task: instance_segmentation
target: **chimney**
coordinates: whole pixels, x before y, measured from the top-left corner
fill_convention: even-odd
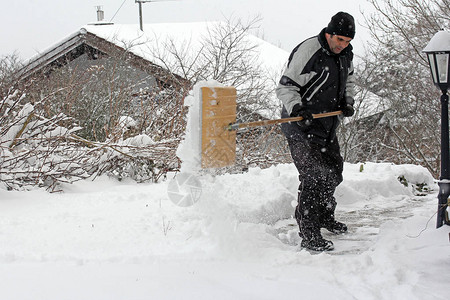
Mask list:
[[[102,10],[102,6],[96,6],[97,10],[97,20],[98,22],[102,22],[104,19],[104,11]]]
[[[112,25],[115,23],[104,21],[104,12],[102,8],[104,7],[100,6],[95,6],[97,10],[97,20],[96,22],[88,23],[88,25],[94,25],[98,26],[105,25]]]

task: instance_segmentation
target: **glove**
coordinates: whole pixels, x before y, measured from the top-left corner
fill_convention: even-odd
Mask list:
[[[307,111],[306,108],[302,107],[298,104],[295,104],[290,115],[292,117],[300,117],[304,118],[302,120],[297,122],[297,123],[301,128],[305,128],[309,127],[312,123],[313,119],[313,114],[312,116],[311,112]]]
[[[353,106],[349,104],[347,104],[341,109],[344,116],[345,117],[349,117],[353,116],[355,111],[354,110]]]

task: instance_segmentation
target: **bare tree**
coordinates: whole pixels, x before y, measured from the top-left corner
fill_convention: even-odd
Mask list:
[[[194,85],[197,81],[214,79],[228,86],[236,87],[238,96],[237,117],[239,122],[248,122],[263,118],[270,118],[276,116],[280,110],[278,101],[275,96],[274,91],[283,66],[280,66],[280,70],[267,70],[262,67],[258,49],[259,45],[249,33],[258,27],[259,17],[245,22],[241,20],[229,19],[223,22],[211,23],[199,43],[187,37],[182,43],[169,37],[165,40],[158,39],[148,50],[165,68],[186,78]],[[238,133],[238,158],[236,166],[232,168],[226,168],[226,171],[246,169],[250,166],[257,165],[265,167],[275,163],[285,162],[289,160],[287,145],[278,127],[257,128]],[[199,49],[193,53],[185,49]]]
[[[29,189],[37,186],[46,188],[51,191],[58,191],[62,184],[106,174],[120,178],[130,177],[138,181],[157,181],[170,170],[178,168],[179,162],[175,152],[183,128],[182,105],[182,96],[176,88],[172,87],[161,88],[157,83],[153,89],[131,89],[139,82],[135,81],[132,85],[119,76],[119,62],[109,69],[107,63],[92,66],[79,73],[77,66],[68,64],[65,68],[53,71],[51,76],[19,83],[13,81],[15,72],[20,66],[18,60],[7,57],[0,61],[1,70],[0,105],[0,182],[3,187],[10,189]],[[108,119],[97,132],[90,122],[98,116]],[[164,110],[174,106],[181,114],[175,119]],[[153,131],[157,133],[152,138],[145,134]],[[152,105],[149,110],[147,104],[157,102],[159,106]],[[103,92],[103,83],[107,86],[107,92]]]
[[[433,174],[437,175],[439,168],[439,146],[440,142],[439,129],[440,108],[438,92],[432,84],[427,62],[422,50],[434,34],[443,27],[448,27],[450,20],[450,0],[368,0],[374,7],[375,13],[365,16],[367,26],[370,31],[372,40],[369,44],[367,54],[363,60],[363,67],[359,76],[361,88],[366,89],[378,97],[378,101],[383,102],[384,110],[378,116],[372,116],[365,129],[361,122],[355,122],[368,138],[364,139],[364,144],[360,146],[352,145],[360,149],[376,149],[376,151],[357,152],[361,154],[352,159],[367,160],[387,160],[397,163],[409,163],[420,164],[428,168]],[[377,123],[371,125],[370,121]]]

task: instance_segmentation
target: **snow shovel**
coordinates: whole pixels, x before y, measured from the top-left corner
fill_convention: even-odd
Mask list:
[[[202,133],[201,138],[201,168],[217,168],[234,165],[236,157],[236,130],[244,128],[264,126],[284,123],[301,121],[303,117],[295,117],[271,120],[267,120],[244,123],[236,123],[236,89],[233,87],[202,87],[201,90],[202,99],[201,126]],[[321,118],[340,115],[342,111],[331,112],[318,114],[313,114],[313,118]]]

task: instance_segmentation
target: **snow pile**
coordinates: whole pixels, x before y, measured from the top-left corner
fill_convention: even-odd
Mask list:
[[[420,166],[410,165],[396,165],[389,163],[363,163],[365,164],[346,165],[344,169],[344,177],[347,184],[338,186],[336,193],[341,200],[341,204],[364,204],[369,201],[374,197],[381,197],[385,198],[394,197],[401,197],[405,196],[412,197],[417,191],[418,186],[430,187],[434,186],[434,180],[429,172],[424,172],[424,168]]]
[[[143,147],[154,144],[155,143],[151,137],[145,134],[140,134],[133,137],[129,138],[124,141],[124,144],[139,147]]]
[[[448,297],[448,285],[440,278],[450,267],[449,227],[434,228],[437,188],[425,168],[409,165],[365,164],[362,171],[360,165],[346,164],[343,182],[336,194],[338,203],[337,218],[349,224],[349,233],[343,236],[324,234],[335,242],[336,250],[330,253],[314,254],[298,248],[299,240],[292,217],[298,181],[295,165],[287,164],[265,169],[253,168],[242,174],[214,176],[197,176],[203,190],[199,201],[193,206],[179,207],[168,198],[168,181],[157,184],[144,184],[100,178],[94,182],[84,181],[65,187],[65,194],[49,194],[39,190],[28,192],[0,192],[0,292],[5,299],[281,299],[300,293],[306,299],[444,299]],[[414,196],[411,185],[425,183],[434,191],[424,196]],[[400,182],[399,177],[408,179],[408,188]]]

